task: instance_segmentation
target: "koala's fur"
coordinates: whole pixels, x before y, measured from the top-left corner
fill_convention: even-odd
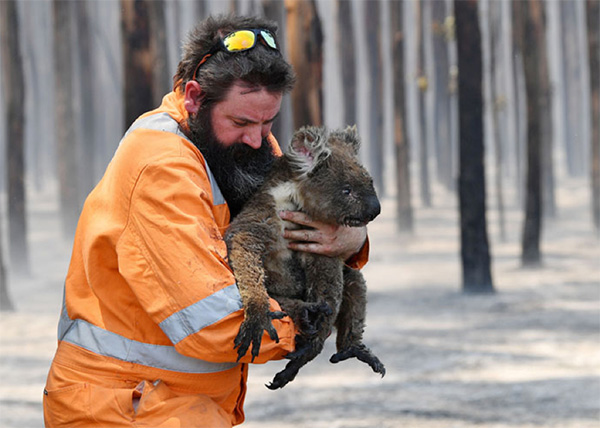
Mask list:
[[[362,342],[366,308],[366,283],[361,273],[344,265],[344,260],[303,252],[291,251],[282,235],[284,228],[299,228],[296,224],[282,220],[278,215],[280,210],[302,211],[315,220],[330,224],[353,226],[365,225],[379,215],[380,207],[370,175],[360,164],[357,157],[360,143],[355,127],[329,132],[325,128],[305,127],[295,133],[287,152],[276,161],[270,174],[264,184],[232,222],[225,235],[230,265],[233,269],[243,302],[245,318],[235,342],[239,358],[245,355],[251,343],[253,359],[258,354],[264,329],[274,341],[279,339],[271,321],[289,315],[300,329],[300,333],[296,338],[296,351],[288,356],[289,362],[268,387],[274,389],[283,387],[296,376],[300,368],[319,354],[334,325],[337,330],[337,353],[329,360],[334,363],[354,356],[369,364],[375,372],[385,375],[384,365]],[[269,312],[269,296],[277,300],[285,312]]]

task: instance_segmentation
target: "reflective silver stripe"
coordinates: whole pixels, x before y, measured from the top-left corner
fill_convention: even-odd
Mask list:
[[[101,328],[81,319],[71,320],[68,315],[64,304],[59,324],[59,340],[64,341],[83,348],[100,355],[159,369],[196,374],[221,372],[236,367],[238,363],[213,363],[185,356],[177,352],[174,346],[154,345],[132,340]]]
[[[191,142],[181,130],[177,121],[171,117],[168,113],[163,112],[137,119],[126,132],[121,142],[128,134],[137,129],[147,129],[173,133]],[[205,159],[205,167],[210,181],[213,198],[213,205],[221,205],[226,203],[221,191]]]
[[[214,323],[236,311],[242,309],[242,302],[237,285],[233,284],[173,314],[161,322],[159,326],[175,345],[188,336],[196,333],[205,327]]]

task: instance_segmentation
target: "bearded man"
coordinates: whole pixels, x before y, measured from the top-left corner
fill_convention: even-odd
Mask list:
[[[44,416],[46,427],[107,426],[231,427],[244,421],[243,405],[250,354],[238,362],[233,343],[244,317],[239,293],[228,260],[222,236],[231,218],[263,180],[280,149],[270,130],[280,108],[282,96],[293,87],[294,73],[279,52],[275,23],[259,18],[222,16],[205,20],[190,35],[177,71],[173,93],[166,94],[160,107],[139,117],[123,138],[101,181],[87,198],[77,228],[69,270],[65,283],[65,297],[58,330],[58,346],[44,390]],[[293,249],[346,258],[352,267],[362,267],[368,254],[365,228],[337,228],[315,222],[298,212],[284,212],[280,216],[305,226],[300,230],[283,232]],[[276,343],[265,333],[256,363],[279,359],[294,350],[296,328],[288,317],[273,322],[280,340]],[[271,299],[271,311],[280,311],[279,303]]]

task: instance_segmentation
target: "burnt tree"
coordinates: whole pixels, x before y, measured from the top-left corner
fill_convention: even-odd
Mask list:
[[[417,14],[417,32],[416,42],[417,52],[417,83],[419,91],[418,96],[420,137],[419,152],[419,174],[420,194],[422,202],[425,207],[430,207],[432,203],[429,178],[428,134],[426,116],[426,93],[429,87],[428,79],[425,68],[425,39],[424,35],[425,29],[425,22],[423,10],[426,5],[418,1],[415,5]]]
[[[295,0],[286,0],[285,5],[287,13],[287,49],[291,63],[297,75],[297,82],[291,94],[294,128],[297,129],[305,125],[314,125],[319,126],[323,125],[323,95],[322,91],[323,59],[323,32],[315,1]]]
[[[540,0],[527,0],[513,3],[513,15],[514,23],[521,28],[520,48],[523,55],[527,104],[527,160],[525,206],[525,218],[522,235],[522,250],[521,261],[524,266],[538,266],[541,262],[540,244],[541,236],[542,208],[542,164],[543,132],[545,104],[545,98],[541,63],[544,58],[541,54],[541,50],[545,49],[543,21],[543,6]]]
[[[10,311],[14,309],[10,296],[8,288],[8,280],[4,262],[3,254],[2,219],[0,215],[0,311]],[[1,19],[3,18],[0,18],[0,22],[4,22]],[[0,3],[0,9],[2,6]]]
[[[587,0],[586,4],[587,10],[587,25],[590,74],[591,100],[591,122],[592,126],[591,139],[591,195],[592,217],[596,232],[600,235],[600,3],[596,0]]]
[[[451,115],[451,86],[450,63],[448,44],[453,36],[449,23],[449,15],[446,1],[433,1],[431,5],[432,18],[431,29],[433,36],[433,46],[435,66],[434,71],[434,104],[436,123],[432,130],[435,134],[434,139],[437,149],[437,158],[438,179],[449,189],[454,189],[454,178],[452,173],[453,157]]]
[[[366,37],[368,41],[367,59],[369,98],[369,140],[367,146],[369,148],[370,170],[373,176],[376,188],[381,195],[385,194],[384,180],[383,117],[383,58],[381,40],[380,5],[380,0],[368,0],[363,3],[366,31]]]
[[[153,78],[154,57],[151,49],[150,20],[151,0],[121,0],[121,25],[122,49],[124,73],[124,113],[125,127],[127,128],[143,113],[153,108],[155,100]]]
[[[25,175],[24,153],[25,91],[27,87],[24,80],[23,62],[19,34],[19,19],[16,1],[11,0],[0,2],[1,19],[0,26],[2,45],[2,63],[3,89],[6,117],[6,131],[5,135],[6,147],[6,169],[8,190],[7,194],[9,242],[9,265],[14,272],[25,275],[29,274],[29,251],[27,239],[26,192],[24,179]]]
[[[357,123],[356,93],[357,89],[356,50],[356,40],[353,20],[352,7],[352,3],[347,0],[337,0],[337,23],[336,30],[338,47],[341,66],[341,77],[343,84],[343,102],[344,114],[343,119],[345,124],[349,125],[353,125]]]
[[[463,291],[471,293],[489,293],[494,291],[491,274],[486,217],[483,116],[482,73],[482,59],[481,36],[478,17],[478,2],[474,0],[454,0],[457,42],[459,77],[458,81],[459,103],[459,194],[461,237],[461,254],[463,274]]]
[[[404,42],[405,38],[403,22],[404,10],[404,1],[393,0],[389,2],[392,51],[394,116],[394,142],[396,166],[396,185],[397,189],[396,204],[396,210],[397,222],[399,230],[410,234],[414,233],[414,224],[410,183],[410,153],[407,126],[404,62]]]
[[[74,80],[72,76],[74,53],[71,47],[73,21],[72,10],[74,3],[69,1],[61,0],[54,0],[53,5],[54,53],[55,123],[57,150],[57,164],[60,189],[60,198],[62,229],[63,236],[70,240],[74,234],[80,210],[79,187],[78,173],[79,167],[77,152],[74,120],[75,112],[73,96],[74,90]]]

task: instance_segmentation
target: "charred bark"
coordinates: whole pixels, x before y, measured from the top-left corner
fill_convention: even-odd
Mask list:
[[[140,115],[154,107],[153,61],[154,57],[151,48],[150,21],[151,0],[121,0],[121,9],[122,47],[124,74],[124,115],[125,127],[128,128]]]
[[[295,0],[286,0],[285,5],[287,13],[287,45],[290,61],[297,75],[297,82],[291,94],[294,129],[306,125],[314,125],[319,126],[323,125],[323,99],[322,86],[323,64],[323,32],[315,1]]]
[[[489,293],[494,291],[491,274],[486,218],[483,124],[482,62],[481,37],[478,16],[478,2],[474,0],[454,0],[458,53],[459,83],[459,144],[460,148],[459,197],[461,233],[461,255],[463,271],[463,291],[473,293]]]
[[[369,109],[370,121],[369,139],[367,147],[369,148],[370,170],[372,173],[376,188],[381,195],[385,194],[384,172],[383,116],[383,63],[381,39],[380,7],[380,0],[368,0],[363,3],[365,10],[365,14],[366,36],[368,41],[367,58],[369,97]]]
[[[352,10],[352,2],[347,0],[337,0],[337,41],[341,66],[341,76],[343,84],[343,93],[344,123],[348,125],[353,125],[357,123],[356,102],[357,81],[356,62],[356,42]]]
[[[591,98],[591,122],[592,126],[591,139],[591,197],[592,215],[593,223],[596,231],[600,236],[600,52],[600,3],[596,0],[587,0],[587,21],[590,76]]]
[[[526,86],[527,108],[527,160],[525,210],[525,218],[522,236],[522,250],[521,261],[524,266],[536,266],[541,264],[540,242],[541,238],[542,206],[542,151],[544,147],[543,140],[543,115],[546,101],[542,82],[543,74],[541,49],[545,49],[543,29],[543,8],[540,0],[527,0],[513,3],[514,19],[515,25],[521,28],[520,48],[523,55]]]
[[[73,2],[62,0],[55,0],[53,6],[55,93],[55,122],[57,149],[58,174],[60,187],[60,199],[63,236],[70,240],[74,234],[80,210],[78,164],[74,120],[75,113],[73,96],[74,90],[74,80],[72,79],[73,53],[70,46],[73,26],[72,8]]]
[[[420,193],[422,202],[425,207],[430,207],[432,203],[429,178],[429,164],[428,141],[426,118],[426,94],[429,84],[425,69],[425,42],[424,33],[425,29],[423,9],[425,5],[418,1],[415,6],[417,11],[417,36],[416,40],[417,56],[417,82],[418,88],[419,124],[420,133],[419,156],[419,175]]]
[[[24,79],[23,61],[19,33],[19,19],[16,1],[11,0],[0,3],[2,18],[0,22],[1,40],[2,38],[3,89],[6,108],[6,167],[8,191],[8,204],[9,265],[14,272],[24,275],[28,275],[30,271],[29,260],[29,250],[27,238],[27,217],[26,200],[24,150],[25,92],[27,88]]]
[[[410,181],[410,153],[407,129],[404,60],[404,28],[403,23],[404,1],[393,0],[389,2],[390,9],[393,70],[392,70],[394,91],[393,97],[394,103],[394,142],[396,166],[396,185],[397,189],[396,206],[397,225],[400,231],[411,234],[414,232],[414,225]]]

